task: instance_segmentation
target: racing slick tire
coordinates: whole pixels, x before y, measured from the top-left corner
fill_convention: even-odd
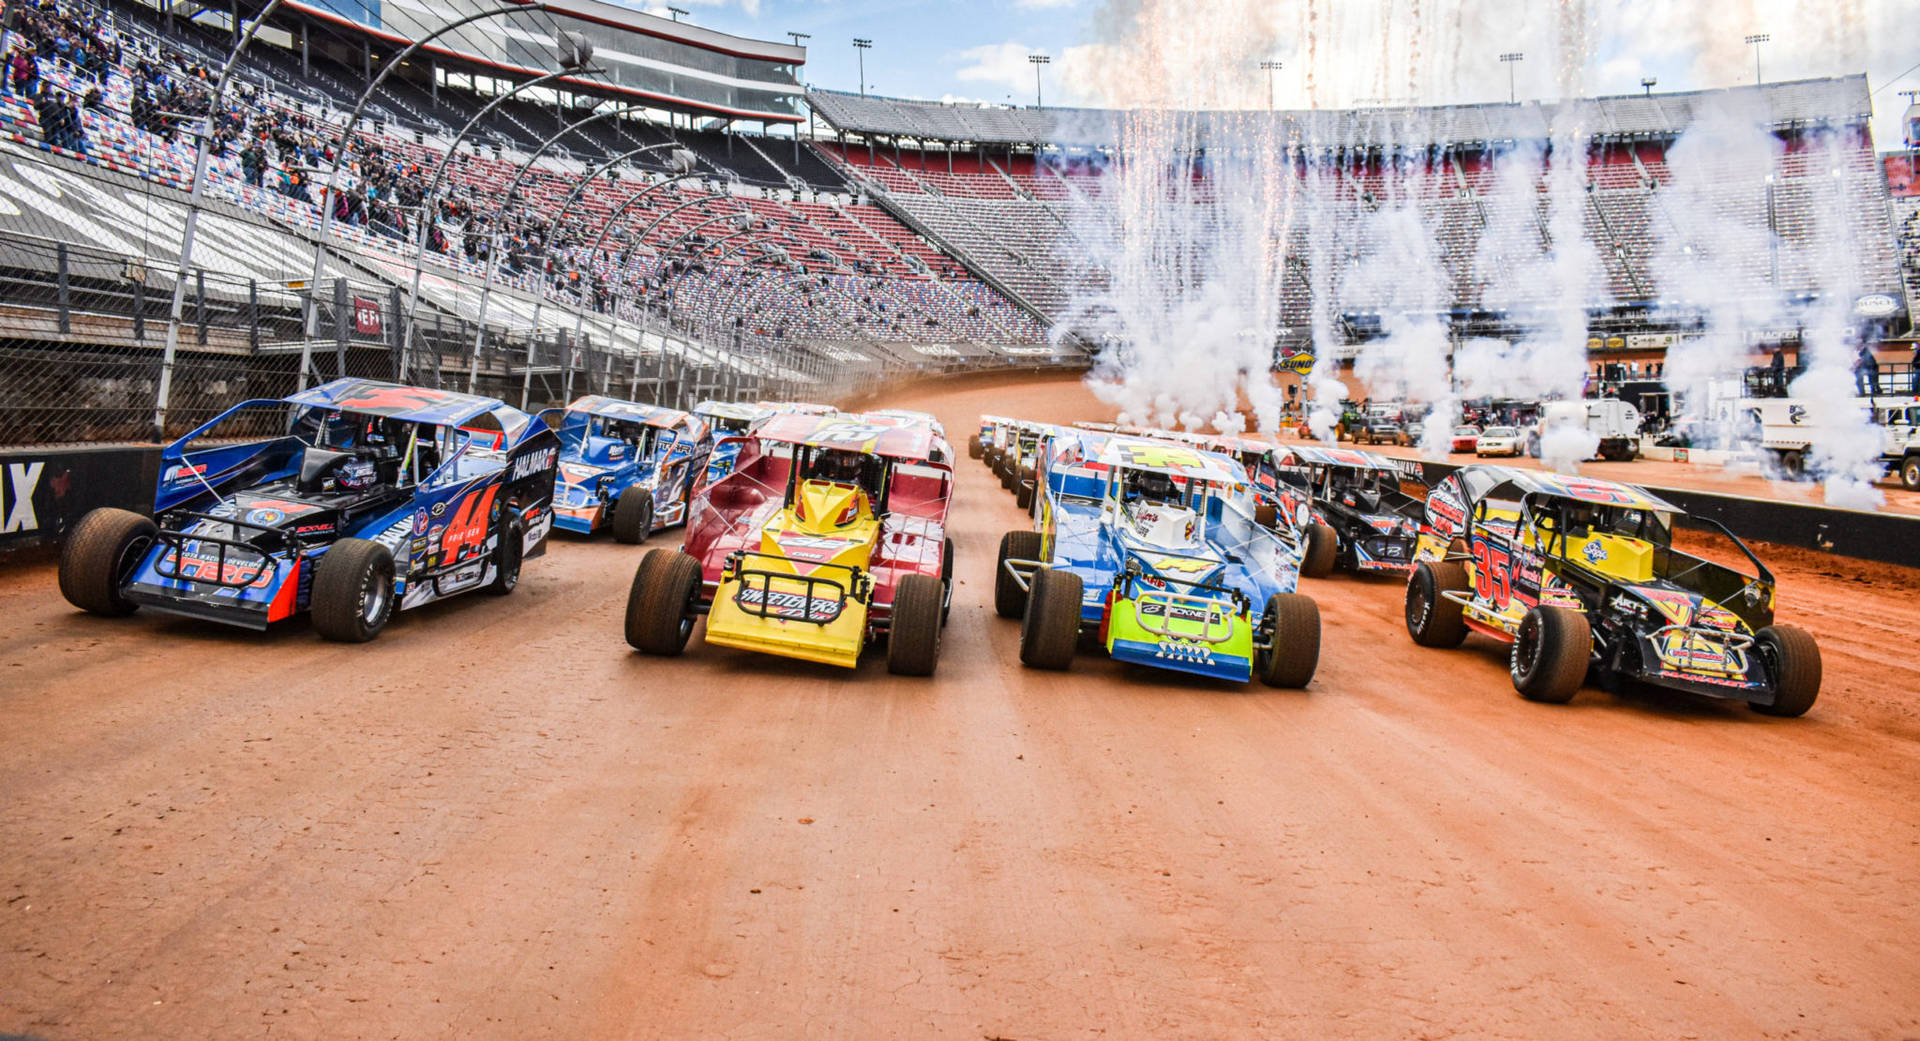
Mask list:
[[[1260,679],[1269,687],[1295,689],[1304,688],[1311,680],[1316,670],[1321,638],[1321,620],[1317,604],[1311,597],[1296,593],[1280,593],[1272,596],[1267,603],[1261,624],[1266,633],[1268,646],[1255,652],[1255,669]]]
[[[1034,573],[1022,625],[1020,657],[1025,666],[1038,669],[1064,670],[1069,667],[1078,642],[1083,583],[1077,574],[1043,566]]]
[[[644,488],[629,488],[616,499],[612,512],[610,527],[616,541],[623,544],[635,545],[643,543],[651,533],[654,510],[653,495]]]
[[[654,549],[645,556],[638,567],[629,593],[624,624],[626,639],[630,646],[645,653],[666,656],[677,656],[683,652],[692,632],[696,615],[694,609],[700,595],[702,574],[699,560],[679,550]]]
[[[1038,560],[1040,555],[1042,542],[1040,532],[1016,530],[1005,533],[1001,541],[996,562],[995,581],[995,610],[1000,617],[1010,619],[1023,618],[1027,607],[1030,592],[1007,569],[1006,560]]]
[[[1527,700],[1562,705],[1571,700],[1586,676],[1592,653],[1591,628],[1586,616],[1579,611],[1553,606],[1538,606],[1528,610],[1517,631],[1510,655],[1510,675],[1517,691]]]
[[[1301,576],[1313,578],[1324,578],[1331,574],[1335,565],[1338,548],[1338,536],[1329,525],[1316,522],[1309,525],[1306,532],[1307,549],[1300,567]]]
[[[351,538],[337,540],[317,562],[311,590],[311,615],[313,628],[323,638],[339,642],[364,643],[379,635],[393,614],[395,566],[391,552],[383,544],[367,539]]]
[[[1920,490],[1920,456],[1909,456],[1903,460],[1899,468],[1899,477],[1903,487],[1909,490]]]
[[[968,449],[969,457],[976,460],[983,458],[984,446],[978,434],[969,436]]]
[[[1417,562],[1410,576],[1406,593],[1405,618],[1407,628],[1416,645],[1437,648],[1459,647],[1467,635],[1461,604],[1442,595],[1447,592],[1463,592],[1470,588],[1465,569],[1461,564],[1450,561]]]
[[[1019,471],[1015,487],[1016,505],[1023,510],[1031,510],[1036,490],[1034,482],[1036,478],[1034,470],[1030,468],[1023,468]]]
[[[931,676],[937,664],[941,638],[943,602],[945,598],[945,582],[923,574],[909,574],[901,578],[895,590],[888,635],[887,667],[890,674],[906,676]]]
[[[950,617],[953,580],[954,542],[949,536],[943,543],[941,582],[944,588],[944,592],[941,615],[941,626],[947,625]]]
[[[1278,524],[1278,510],[1276,504],[1266,501],[1256,501],[1254,513],[1254,521],[1259,527],[1271,530]]]
[[[58,586],[64,598],[72,605],[91,614],[120,617],[131,613],[139,606],[122,595],[122,588],[152,545],[158,530],[154,522],[141,514],[111,507],[91,510],[75,525],[62,547],[58,568]]]
[[[1774,674],[1776,692],[1772,705],[1750,704],[1751,709],[1762,714],[1783,717],[1799,717],[1809,710],[1816,700],[1822,680],[1822,661],[1818,645],[1811,634],[1796,626],[1778,624],[1761,628],[1755,635],[1755,643]]]
[[[496,549],[496,569],[494,581],[485,588],[489,594],[503,596],[512,593],[517,586],[524,557],[525,526],[516,507],[510,505],[503,511]]]
[[[1014,490],[1017,473],[1017,464],[1010,461],[1003,461],[1003,465],[999,467],[999,478],[1003,490],[1010,491]]]

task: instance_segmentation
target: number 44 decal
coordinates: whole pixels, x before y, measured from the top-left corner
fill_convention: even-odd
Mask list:
[[[1508,551],[1493,545],[1485,539],[1475,539],[1472,548],[1476,588],[1476,596],[1481,600],[1493,603],[1499,610],[1505,610],[1511,601],[1511,559]]]

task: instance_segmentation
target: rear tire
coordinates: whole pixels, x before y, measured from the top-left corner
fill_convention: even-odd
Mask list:
[[[949,537],[944,540],[943,547],[941,581],[944,588],[944,596],[941,614],[941,626],[947,625],[950,617],[952,599],[954,548],[953,540]]]
[[[976,460],[983,458],[984,447],[979,435],[976,434],[969,437],[968,448],[969,457]]]
[[[1585,678],[1591,658],[1591,626],[1583,613],[1565,608],[1540,605],[1529,610],[1520,625],[1510,656],[1510,675],[1517,691],[1527,700],[1562,705],[1571,700]]]
[[[383,544],[368,539],[349,538],[336,541],[316,562],[310,601],[313,628],[324,639],[361,644],[376,638],[390,619],[394,609],[395,564],[391,553]]]
[[[151,547],[158,529],[154,522],[141,514],[114,508],[98,508],[87,513],[74,527],[62,546],[58,569],[58,586],[64,598],[74,606],[89,613],[105,616],[122,616],[132,613],[139,606],[123,597],[122,590]]]
[[[895,589],[888,635],[887,664],[889,673],[906,676],[931,676],[936,667],[940,645],[945,584],[938,579],[923,574],[909,574],[901,578]]]
[[[1920,490],[1920,456],[1909,456],[1903,462],[1899,471],[1901,483],[1907,490]]]
[[[1805,473],[1805,464],[1803,452],[1796,450],[1785,450],[1779,453],[1779,461],[1782,472],[1791,480],[1799,480],[1803,478]]]
[[[1040,557],[1042,541],[1040,532],[1017,530],[1008,532],[1002,538],[998,552],[995,575],[995,610],[1000,617],[1010,619],[1023,618],[1027,608],[1029,593],[1007,569],[1006,560],[1036,560]]]
[[[1036,669],[1063,670],[1069,667],[1078,641],[1083,583],[1077,574],[1044,567],[1034,573],[1022,627],[1020,656],[1023,664]]]
[[[1316,670],[1321,638],[1321,620],[1317,604],[1311,597],[1296,593],[1280,593],[1271,597],[1266,606],[1262,624],[1267,631],[1269,648],[1256,652],[1255,668],[1261,680],[1269,687],[1295,689],[1304,688],[1311,680]]]
[[[628,645],[645,653],[675,657],[682,653],[692,633],[701,586],[701,568],[698,560],[679,550],[656,549],[649,552],[637,567],[626,608],[624,627]]]
[[[1032,469],[1022,469],[1017,479],[1015,490],[1016,504],[1021,510],[1031,510],[1034,497],[1036,493],[1035,474]]]
[[[1324,523],[1315,522],[1308,525],[1306,532],[1306,552],[1301,565],[1301,575],[1312,578],[1324,578],[1331,574],[1335,565],[1338,548],[1338,538],[1333,529]]]
[[[517,586],[524,554],[524,524],[515,508],[509,505],[504,512],[496,550],[496,575],[494,580],[486,589],[490,594],[503,596],[512,593]]]
[[[1776,694],[1772,705],[1750,704],[1753,710],[1762,714],[1783,717],[1799,717],[1810,709],[1817,698],[1822,678],[1822,662],[1818,644],[1810,634],[1796,626],[1778,624],[1761,628],[1756,635],[1756,643],[1774,671]]]
[[[1274,503],[1266,501],[1256,501],[1254,513],[1254,521],[1258,526],[1271,530],[1278,524],[1278,509]]]
[[[638,545],[644,542],[651,533],[654,510],[652,493],[646,489],[638,487],[630,487],[615,500],[612,512],[610,527],[615,540],[622,544]]]
[[[1463,592],[1470,588],[1465,569],[1461,564],[1448,561],[1418,562],[1410,576],[1406,594],[1405,619],[1408,631],[1417,645],[1435,648],[1457,648],[1467,635],[1461,604],[1442,595],[1446,592]]]

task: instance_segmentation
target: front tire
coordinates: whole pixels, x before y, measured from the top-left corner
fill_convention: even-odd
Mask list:
[[[1295,689],[1304,688],[1311,680],[1316,670],[1321,638],[1321,620],[1317,604],[1311,597],[1296,593],[1280,593],[1269,598],[1262,621],[1270,646],[1256,652],[1255,668],[1262,681],[1269,687]]]
[[[1037,490],[1034,483],[1036,479],[1034,470],[1028,468],[1023,468],[1017,477],[1015,490],[1016,504],[1021,510],[1030,510]]]
[[[1014,619],[1024,617],[1030,593],[1008,569],[1005,563],[1009,560],[1038,560],[1041,553],[1042,540],[1040,532],[1018,530],[1007,532],[1002,538],[998,552],[995,575],[995,610],[1001,618]]]
[[[487,593],[502,596],[512,593],[517,586],[524,555],[525,527],[516,509],[509,505],[503,516],[496,549],[496,573],[494,581],[487,587]]]
[[[895,589],[888,635],[887,664],[889,673],[906,676],[931,676],[937,664],[940,644],[945,586],[940,580],[927,575],[912,574],[902,577]]]
[[[311,593],[311,616],[314,629],[323,639],[362,644],[378,636],[390,619],[394,608],[395,565],[391,552],[383,544],[367,539],[349,538],[337,541],[317,560]]]
[[[1024,665],[1035,669],[1064,670],[1070,665],[1078,640],[1083,585],[1079,575],[1043,566],[1034,573],[1022,625],[1020,657]]]
[[[1307,549],[1301,565],[1301,573],[1304,577],[1323,578],[1331,574],[1335,565],[1338,547],[1338,538],[1333,529],[1324,523],[1314,522],[1307,527],[1306,534]]]
[[[58,588],[70,604],[86,612],[104,616],[125,616],[139,606],[123,597],[122,590],[151,547],[158,531],[154,522],[141,514],[115,508],[98,508],[87,513],[74,527],[62,546],[58,569]]]
[[[654,513],[652,492],[642,487],[630,487],[615,500],[610,525],[615,540],[622,544],[636,545],[644,542],[651,533]]]
[[[680,550],[654,549],[644,557],[638,567],[629,593],[624,622],[625,637],[630,646],[645,653],[666,656],[677,656],[683,652],[693,630],[702,577],[699,561]]]
[[[977,460],[983,457],[984,449],[983,444],[979,435],[975,434],[970,436],[968,444],[968,452],[970,458]]]
[[[1755,636],[1763,658],[1771,665],[1776,692],[1771,705],[1750,704],[1753,710],[1763,714],[1782,717],[1799,717],[1810,709],[1817,698],[1822,678],[1822,661],[1818,645],[1810,634],[1796,626],[1778,624],[1761,628]]]
[[[1909,456],[1903,462],[1899,471],[1901,483],[1907,490],[1920,490],[1920,456]]]
[[[1467,632],[1460,603],[1443,595],[1449,592],[1463,592],[1470,588],[1465,569],[1460,563],[1448,561],[1424,561],[1416,564],[1410,576],[1406,593],[1405,620],[1408,631],[1417,645],[1436,648],[1457,648],[1465,639]]]
[[[1526,699],[1543,703],[1563,704],[1571,700],[1585,678],[1590,663],[1592,646],[1590,624],[1584,614],[1568,608],[1541,606],[1530,609],[1521,622],[1510,656],[1510,675],[1517,691]]]

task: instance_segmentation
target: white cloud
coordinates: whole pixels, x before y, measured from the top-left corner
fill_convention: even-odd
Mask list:
[[[1078,4],[1080,0],[1016,0],[1016,6],[1025,9],[1056,9],[1073,7]]]
[[[957,55],[962,64],[955,73],[955,78],[963,82],[989,84],[1003,88],[1017,98],[1030,95],[1034,85],[1033,65],[1028,61],[1028,55],[1036,53],[1035,49],[1015,40],[1001,43],[985,45],[964,50]]]

